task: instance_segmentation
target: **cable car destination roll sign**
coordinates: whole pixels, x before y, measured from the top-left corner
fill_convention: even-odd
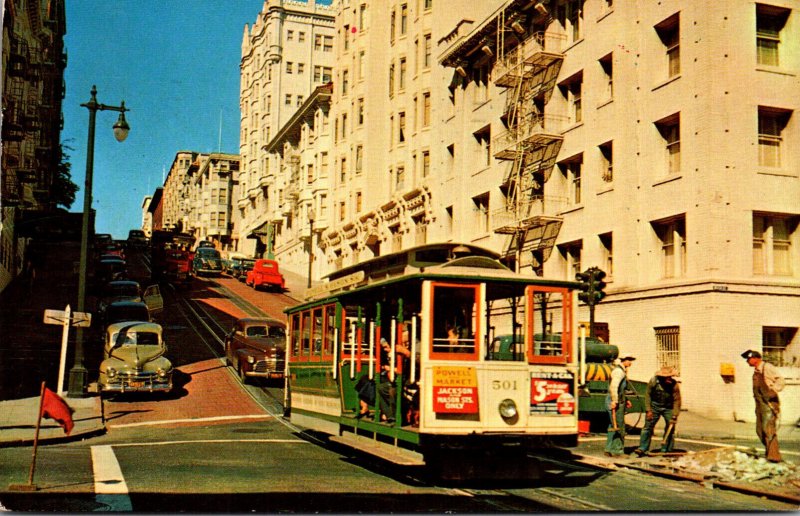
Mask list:
[[[478,399],[477,376],[475,368],[469,367],[435,367],[433,373],[433,397],[434,413],[478,413]]]

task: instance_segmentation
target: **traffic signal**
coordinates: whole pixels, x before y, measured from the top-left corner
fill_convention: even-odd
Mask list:
[[[591,278],[588,272],[580,272],[576,274],[575,278],[580,284],[578,288],[582,291],[578,293],[579,300],[585,303],[589,304],[589,295],[588,291],[590,287]]]
[[[606,273],[597,267],[591,267],[585,271],[577,273],[575,277],[576,281],[580,283],[579,287],[578,299],[588,305],[593,306],[601,301],[607,294],[603,291],[607,284],[602,280],[606,277]]]
[[[606,287],[606,283],[602,280],[606,277],[606,273],[597,267],[590,268],[591,274],[589,291],[593,293],[594,303],[599,303],[606,295],[603,289]]]

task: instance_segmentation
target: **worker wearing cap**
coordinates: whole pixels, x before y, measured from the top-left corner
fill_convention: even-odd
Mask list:
[[[681,408],[681,398],[680,385],[676,378],[678,374],[674,367],[664,366],[652,377],[648,383],[645,394],[645,400],[646,420],[640,436],[640,445],[634,452],[639,456],[645,455],[649,452],[651,440],[656,425],[662,417],[665,422],[665,435],[661,445],[660,452],[672,452],[674,445],[674,430]]]
[[[777,429],[779,424],[780,408],[780,402],[778,394],[784,387],[784,380],[777,369],[773,364],[763,361],[761,353],[754,350],[747,350],[740,355],[747,360],[748,365],[754,368],[753,377],[753,393],[755,401],[756,423],[756,431],[759,438],[766,448],[766,459],[771,462],[781,462],[782,458],[780,453],[777,435]]]
[[[625,425],[624,418],[625,408],[629,408],[633,405],[626,397],[625,393],[627,386],[627,371],[635,359],[632,355],[620,353],[616,365],[612,371],[609,389],[606,399],[606,406],[610,422],[607,434],[607,440],[605,451],[605,456],[621,456],[624,452]]]

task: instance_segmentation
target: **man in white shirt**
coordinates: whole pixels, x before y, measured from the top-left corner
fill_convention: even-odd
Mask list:
[[[605,448],[605,455],[618,457],[624,454],[625,424],[624,419],[625,409],[632,406],[631,402],[627,399],[625,393],[627,386],[627,371],[635,359],[632,355],[620,353],[617,364],[612,371],[609,389],[606,399],[606,406],[610,422],[607,433],[607,442]]]

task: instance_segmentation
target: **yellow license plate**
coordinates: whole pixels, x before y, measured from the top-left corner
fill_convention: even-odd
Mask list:
[[[142,381],[136,381],[132,382],[129,382],[128,386],[132,388],[139,388],[144,387],[144,382]]]

